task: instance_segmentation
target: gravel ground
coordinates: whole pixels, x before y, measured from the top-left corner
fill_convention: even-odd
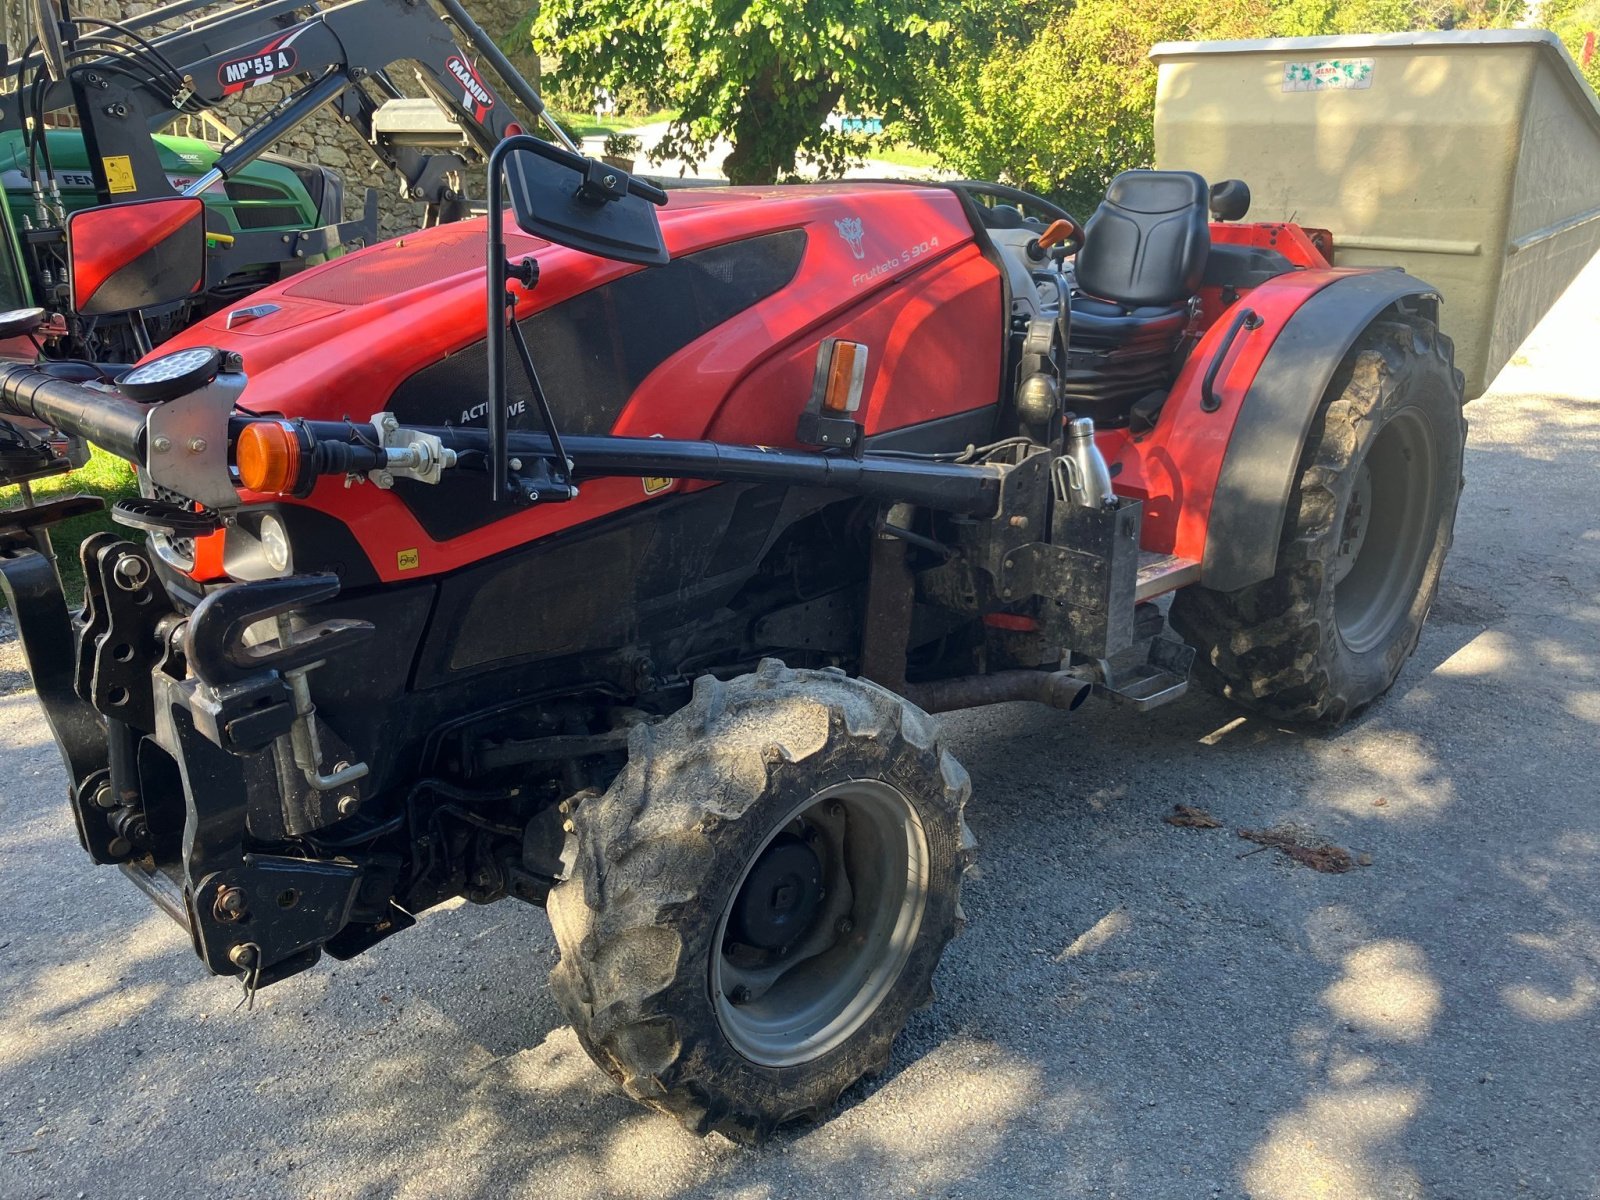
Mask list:
[[[1600,1198],[1600,1058],[1594,1031],[1600,988],[1600,816],[1594,804],[1600,700],[1600,522],[1593,516],[1600,448],[1600,260],[1594,264],[1487,397],[1469,406],[1468,483],[1444,590],[1417,654],[1389,699],[1334,737],[1284,731],[1196,695],[1142,720],[1096,704],[1072,716],[1017,705],[949,719],[955,750],[973,774],[981,872],[965,893],[969,924],[940,967],[938,1004],[910,1024],[886,1078],[848,1093],[833,1120],[754,1151],[695,1137],[619,1098],[582,1053],[543,985],[555,951],[542,913],[524,906],[446,907],[354,963],[324,966],[267,991],[245,1012],[234,984],[203,977],[182,933],[119,877],[80,855],[62,802],[63,774],[10,642],[0,654],[0,1196],[186,1197],[815,1196],[1384,1197]],[[1317,873],[1237,838],[1234,830],[1294,823],[1371,860],[1342,876]],[[1177,803],[1204,806],[1223,823],[1217,830],[1176,828],[1160,819]]]

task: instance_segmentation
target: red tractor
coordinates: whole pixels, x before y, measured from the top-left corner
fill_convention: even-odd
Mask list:
[[[612,167],[515,135],[490,159],[490,215],[366,248],[265,290],[164,345],[111,387],[20,364],[0,368],[0,405],[136,461],[144,495],[115,509],[143,545],[105,533],[84,542],[85,606],[69,617],[43,527],[88,502],[64,501],[5,513],[0,568],[44,710],[62,749],[79,836],[94,861],[118,865],[187,928],[205,965],[254,989],[374,945],[448,897],[547,905],[561,953],[551,984],[589,1053],[636,1100],[743,1141],[830,1110],[842,1090],[882,1067],[961,919],[957,892],[974,843],[963,816],[971,785],[929,713],[1020,699],[1072,709],[1094,695],[1143,711],[1183,694],[1188,676],[1276,720],[1338,724],[1385,693],[1415,646],[1449,547],[1462,474],[1462,385],[1430,286],[1396,270],[1332,270],[1327,235],[1290,224],[1244,224],[1247,189],[1181,172],[1126,172],[1086,223],[1041,198],[993,184],[877,183],[663,192]],[[115,237],[78,216],[75,289],[117,288],[121,304],[191,285],[204,245],[197,199],[100,208]]]

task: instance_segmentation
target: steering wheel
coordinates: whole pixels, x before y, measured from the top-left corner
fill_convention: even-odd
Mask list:
[[[1041,214],[1047,219],[1042,223],[1025,219],[1023,223],[1043,230],[1055,221],[1068,221],[1076,231],[1066,243],[1068,255],[1073,254],[1081,247],[1083,223],[1061,206],[1045,198],[1021,189],[998,183],[979,180],[954,181],[950,186],[972,198],[989,197],[1022,210],[1031,209]],[[984,211],[985,226],[992,228],[1005,227],[999,220],[991,220],[988,214],[994,211],[992,207],[979,205]]]

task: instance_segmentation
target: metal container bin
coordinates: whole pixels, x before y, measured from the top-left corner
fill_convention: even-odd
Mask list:
[[[1336,265],[1396,265],[1437,286],[1444,298],[1444,330],[1454,338],[1469,397],[1481,394],[1539,319],[1600,247],[1600,103],[1557,38],[1546,31],[1501,30],[1161,44],[1150,52],[1159,69],[1155,122],[1155,158],[1160,168],[1193,170],[1210,180],[1241,178],[1253,189],[1252,220],[1290,220],[1333,232]]]

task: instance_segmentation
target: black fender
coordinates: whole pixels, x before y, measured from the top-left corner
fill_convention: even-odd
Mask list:
[[[1213,495],[1200,583],[1211,590],[1233,591],[1273,576],[1290,493],[1297,477],[1301,453],[1310,425],[1337,369],[1365,329],[1386,310],[1412,300],[1412,309],[1437,322],[1439,295],[1431,286],[1397,269],[1343,277],[1312,295],[1289,319],[1273,343],[1243,399]]]

